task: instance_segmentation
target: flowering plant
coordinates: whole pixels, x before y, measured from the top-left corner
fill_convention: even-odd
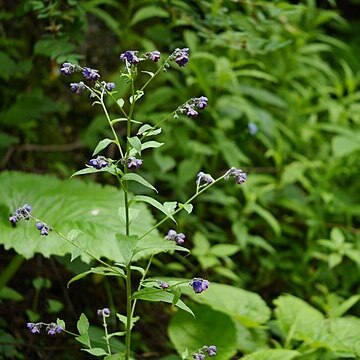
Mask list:
[[[102,172],[107,172],[116,178],[124,195],[124,204],[119,209],[119,215],[124,218],[125,227],[115,236],[118,249],[118,261],[111,263],[99,258],[84,246],[80,246],[72,237],[63,235],[53,224],[49,224],[33,215],[31,206],[26,204],[15,211],[9,219],[13,225],[22,220],[33,220],[41,236],[47,236],[51,230],[75,247],[72,259],[84,253],[98,262],[99,266],[76,276],[70,280],[69,284],[91,273],[118,277],[124,279],[126,286],[126,315],[115,313],[122,324],[120,331],[109,333],[107,327],[107,319],[115,309],[104,308],[97,310],[97,315],[103,319],[105,348],[94,347],[89,336],[89,324],[85,314],[81,315],[77,325],[79,335],[66,330],[64,321],[58,319],[56,323],[26,323],[32,334],[39,333],[44,325],[49,336],[64,332],[75,336],[80,343],[85,346],[83,350],[95,356],[102,356],[106,359],[131,359],[131,334],[135,323],[139,318],[135,316],[137,300],[147,300],[168,302],[193,315],[192,311],[180,298],[184,284],[188,284],[197,295],[205,291],[210,287],[209,281],[200,277],[195,277],[182,282],[148,278],[149,270],[154,257],[157,253],[178,251],[189,252],[184,246],[186,235],[171,228],[162,239],[149,241],[148,235],[170,219],[176,224],[175,215],[183,209],[190,214],[193,208],[192,202],[201,194],[221,180],[233,178],[240,185],[246,181],[246,175],[241,169],[231,168],[215,180],[210,174],[199,172],[195,181],[195,192],[185,203],[169,202],[162,204],[153,197],[134,193],[129,185],[134,182],[153,191],[157,190],[146,179],[137,173],[143,163],[143,152],[147,149],[160,147],[162,143],[149,139],[161,133],[161,124],[171,118],[176,118],[182,114],[192,118],[198,116],[199,112],[207,107],[208,99],[204,96],[192,98],[176,108],[171,114],[161,119],[154,125],[140,122],[134,119],[136,105],[145,92],[149,83],[161,73],[168,70],[174,61],[179,67],[185,67],[189,60],[189,48],[175,50],[169,57],[160,64],[161,55],[159,51],[148,52],[141,54],[137,51],[126,51],[119,56],[124,66],[120,76],[125,78],[129,85],[131,94],[128,100],[117,98],[116,85],[111,82],[100,81],[101,76],[98,70],[69,63],[64,63],[60,70],[63,75],[69,76],[78,72],[83,74],[84,81],[70,83],[70,90],[76,94],[88,92],[94,104],[102,108],[113,136],[100,141],[93,152],[93,156],[84,169],[77,171],[73,176]],[[133,211],[133,207],[139,201],[153,206],[164,214],[163,218],[141,235],[135,235],[132,228],[132,222],[139,214]],[[135,86],[140,64],[146,61],[159,63],[157,72],[143,71],[151,77],[137,90]],[[196,360],[202,360],[217,355],[216,344],[206,345],[199,349],[192,349],[191,357]],[[118,353],[111,345],[110,340],[112,336],[125,337],[125,351]],[[106,96],[114,101],[122,117],[113,119],[110,115],[105,100]],[[111,144],[115,144],[120,156],[116,159],[98,155]],[[144,268],[133,265],[140,258],[149,260]],[[132,272],[139,272],[142,276],[136,285],[133,279]],[[120,123],[125,123],[124,131],[120,131],[115,128]],[[184,348],[183,359],[189,358],[188,352]]]

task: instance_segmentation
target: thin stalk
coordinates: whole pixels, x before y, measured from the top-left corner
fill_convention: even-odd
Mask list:
[[[2,272],[0,276],[0,289],[2,289],[8,283],[25,260],[21,255],[15,255],[10,262]]]
[[[111,355],[111,349],[109,341],[108,334],[106,318],[104,314],[102,314],[103,319],[103,323],[105,335],[105,339],[108,351],[108,355]]]
[[[183,205],[185,205],[189,204],[200,195],[218,182],[227,176],[228,172],[226,172],[226,173],[217,179],[213,182],[206,186],[205,186],[201,189],[200,190],[198,186],[196,193],[186,201]],[[165,222],[173,216],[180,212],[182,210],[183,210],[184,206],[182,206],[177,209],[170,215],[168,215],[161,220],[152,227],[149,230],[139,237],[139,241],[145,237],[155,229]]]

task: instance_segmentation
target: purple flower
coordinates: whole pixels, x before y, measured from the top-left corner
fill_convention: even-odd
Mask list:
[[[193,289],[195,293],[200,293],[208,289],[209,285],[209,281],[201,278],[195,278],[189,282],[189,285],[192,286]]]
[[[100,75],[97,70],[86,67],[83,70],[83,74],[85,78],[85,79],[90,80],[96,81],[99,80],[100,76]]]
[[[66,76],[70,75],[78,70],[78,66],[70,63],[64,63],[60,69],[61,74],[66,75]]]
[[[59,326],[55,323],[50,323],[46,328],[47,334],[50,335],[54,335],[62,332],[63,330],[63,328]]]
[[[105,89],[109,91],[113,91],[115,88],[115,84],[113,83],[108,83],[104,81],[102,81],[101,84]]]
[[[202,353],[194,353],[193,355],[193,359],[196,360],[204,360],[206,356]]]
[[[207,108],[208,102],[208,98],[204,96],[199,97],[201,98],[197,98],[195,99],[197,107],[201,110],[205,108],[206,106]]]
[[[131,64],[136,64],[140,62],[140,60],[137,56],[138,51],[132,51],[128,50],[120,55],[120,60],[125,61],[126,61]]]
[[[196,183],[198,187],[199,185],[200,187],[201,183],[207,184],[210,184],[214,182],[214,180],[211,176],[211,175],[203,173],[204,172],[199,172],[197,175]]]
[[[84,82],[81,82],[77,83],[70,83],[70,87],[71,91],[77,94],[79,94],[86,88]]]
[[[99,170],[100,169],[104,167],[108,166],[109,163],[108,162],[105,157],[101,156],[96,157],[98,158],[92,159],[89,162],[89,163],[91,166]]]
[[[173,53],[172,53],[170,58],[176,62],[180,67],[183,67],[188,63],[189,59],[189,48],[184,48],[182,49],[176,48]]]
[[[40,235],[45,236],[47,236],[49,233],[50,228],[46,226],[43,226],[40,231]]]
[[[143,160],[139,159],[137,159],[134,157],[129,157],[127,160],[127,167],[130,169],[139,169],[143,162]]]
[[[215,345],[211,345],[211,346],[206,347],[206,352],[208,353],[209,357],[216,356],[217,352],[217,347]]]
[[[165,239],[169,240],[174,241],[179,245],[182,245],[185,241],[185,235],[182,233],[177,233],[175,230],[171,229],[168,232],[168,233],[165,238]]]
[[[146,57],[154,62],[158,62],[158,61],[160,58],[160,52],[156,50],[155,51],[147,53],[146,56]]]
[[[29,220],[31,215],[30,213],[32,209],[32,208],[29,204],[25,204],[24,206],[15,210],[13,214],[9,217],[9,221],[14,225],[15,224],[22,219],[27,220]]]
[[[225,179],[227,180],[231,177],[233,177],[238,184],[241,185],[245,182],[247,178],[247,174],[240,169],[232,168],[226,173]]]
[[[199,114],[198,113],[192,106],[188,105],[186,105],[186,115],[189,117],[195,117]]]
[[[40,323],[30,323],[30,322],[26,324],[27,328],[31,331],[32,334],[39,333],[40,333],[40,331],[42,324]]]
[[[98,309],[97,312],[97,316],[102,317],[100,316],[109,317],[110,315],[110,309],[108,308],[104,308],[102,309]]]
[[[162,281],[158,281],[158,284],[160,287],[161,288],[164,290],[168,289],[170,285],[167,283]]]
[[[45,225],[41,222],[37,222],[36,224],[36,228],[39,230],[41,230],[44,226]]]

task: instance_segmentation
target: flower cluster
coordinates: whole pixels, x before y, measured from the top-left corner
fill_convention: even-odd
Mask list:
[[[193,278],[189,283],[189,284],[193,289],[195,293],[201,293],[209,288],[209,281],[205,279],[199,278]]]
[[[99,170],[100,169],[105,167],[109,165],[109,164],[105,157],[101,156],[98,156],[98,157],[89,161],[90,166],[91,166]]]
[[[108,82],[108,83],[104,81],[102,81],[101,84],[101,86],[105,89],[109,91],[113,91],[114,90],[116,86],[115,83],[111,82]]]
[[[198,115],[198,111],[196,110],[202,110],[206,108],[208,104],[208,98],[204,96],[202,96],[198,98],[192,98],[184,104],[177,109],[180,113],[186,113],[187,116],[192,118],[197,116]],[[176,117],[177,116],[177,112],[176,111],[175,116]]]
[[[142,165],[143,161],[144,160],[138,159],[137,159],[134,157],[128,157],[127,160],[127,167],[130,169],[137,169]]]
[[[19,208],[9,217],[9,221],[13,224],[16,224],[19,220],[23,219],[25,220],[29,220],[31,216],[30,211],[31,213],[32,208],[29,204],[25,204],[23,207]]]
[[[77,65],[70,63],[64,63],[60,69],[61,74],[65,75],[67,76],[79,71],[81,71],[81,67]]]
[[[154,62],[158,62],[160,58],[160,54],[161,55],[159,51],[155,50],[156,51],[149,52],[145,54],[145,57]]]
[[[97,316],[102,317],[109,317],[110,315],[110,309],[108,308],[104,308],[102,309],[98,309],[97,312]]]
[[[168,233],[165,238],[165,239],[169,240],[174,241],[179,245],[182,245],[185,241],[185,235],[182,233],[177,233],[175,230],[171,229],[168,232]]]
[[[86,80],[90,80],[95,81],[99,80],[100,76],[98,70],[89,68],[90,67],[85,67],[83,70],[83,76],[84,76]]]
[[[71,91],[77,94],[81,94],[82,91],[86,89],[86,87],[85,83],[81,81],[82,82],[76,83],[70,83],[70,87]]]
[[[209,346],[203,346],[200,350],[199,348],[198,352],[193,353],[193,359],[196,360],[204,360],[206,357],[207,356],[203,353],[206,352],[209,357],[211,357],[216,356],[217,352],[217,349],[215,345],[211,345]]]
[[[247,174],[242,170],[241,169],[231,168],[226,174],[225,179],[227,180],[231,177],[233,177],[238,184],[241,185],[245,182],[247,178]]]
[[[179,49],[181,48],[176,48],[170,56],[170,60],[172,60],[176,62],[180,67],[183,67],[188,63],[189,59],[189,48],[185,48]]]
[[[205,185],[206,185],[210,184],[214,182],[214,180],[210,174],[206,174],[202,172],[199,172],[197,175],[196,183],[198,187],[202,184]]]
[[[133,51],[129,50],[127,51],[126,51],[120,55],[120,60],[134,65],[140,62],[140,60],[138,56],[137,57],[138,51]]]
[[[36,228],[40,231],[40,235],[45,236],[47,236],[49,233],[49,231],[52,231],[52,228],[46,224],[42,222],[37,222],[36,224]]]
[[[47,324],[42,322],[36,323],[32,323],[30,322],[26,324],[27,328],[29,329],[32,334],[40,333],[41,328],[44,326],[46,326],[46,331],[48,335],[54,335],[62,332],[63,330],[63,328],[52,322],[53,323]]]

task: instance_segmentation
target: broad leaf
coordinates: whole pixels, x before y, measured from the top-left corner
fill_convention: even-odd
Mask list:
[[[80,334],[80,335],[84,335],[88,333],[89,327],[89,322],[87,318],[84,313],[82,313],[77,323],[77,328]]]
[[[276,349],[269,349],[265,350],[260,350],[253,353],[245,356],[240,359],[242,360],[291,360],[295,358],[300,354],[299,352],[294,350]]]
[[[139,183],[146,187],[151,189],[157,192],[157,190],[148,182],[142,177],[140,175],[133,173],[128,173],[124,175],[121,177],[122,181],[134,181]]]

